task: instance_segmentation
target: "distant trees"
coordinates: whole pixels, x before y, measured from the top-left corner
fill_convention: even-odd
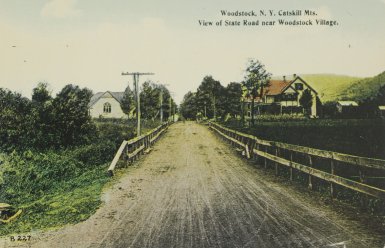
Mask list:
[[[244,80],[242,84],[247,90],[247,96],[252,98],[251,105],[251,124],[254,124],[254,115],[255,97],[262,97],[264,88],[269,85],[269,81],[271,77],[271,74],[267,72],[264,65],[258,60],[250,59],[247,66],[246,70],[246,74]]]
[[[184,97],[182,102],[180,106],[180,112],[183,117],[187,119],[195,119],[198,111],[197,110],[196,93],[189,91]]]
[[[241,109],[242,86],[240,83],[232,82],[226,88],[222,86],[220,82],[216,80],[211,76],[205,76],[202,81],[196,92],[189,92],[185,95],[180,107],[180,112],[183,117],[189,119],[195,119],[198,115],[201,119],[202,117],[213,118],[220,118],[224,119],[228,114],[234,117],[241,114],[242,108]]]
[[[164,121],[172,115],[172,111],[177,107],[173,100],[169,91],[165,86],[161,84],[157,84],[150,81],[143,82],[142,88],[140,93],[140,97],[141,117],[148,119],[160,118],[160,110],[162,106],[163,115]]]

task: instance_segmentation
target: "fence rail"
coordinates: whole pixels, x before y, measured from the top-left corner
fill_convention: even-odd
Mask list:
[[[127,141],[123,141],[119,148],[108,169],[108,175],[113,176],[115,168],[118,162],[122,156],[126,160],[131,162],[138,158],[140,154],[143,154],[147,150],[158,140],[162,133],[166,131],[170,124],[170,122],[167,122],[153,129],[146,134],[140,136]]]
[[[279,165],[289,168],[290,180],[293,180],[293,172],[299,171],[308,175],[308,184],[309,188],[313,188],[313,176],[329,183],[330,183],[330,192],[333,198],[336,193],[336,189],[335,185],[337,185],[368,195],[385,200],[385,191],[384,189],[367,184],[367,172],[372,171],[383,173],[385,172],[385,160],[362,157],[339,153],[331,151],[322,150],[279,142],[262,140],[254,136],[235,131],[212,122],[209,122],[209,127],[237,147],[241,149],[247,158],[253,158],[259,161],[262,157],[264,166],[267,167],[268,160],[274,163],[276,175],[279,171]],[[337,169],[342,163],[356,167],[359,175],[348,178],[342,175],[337,175]],[[327,160],[328,165],[327,172],[323,166],[317,166],[317,160],[320,159]],[[294,161],[293,156],[299,154],[308,161],[306,164],[302,162]],[[358,178],[358,181],[353,180],[350,178]]]

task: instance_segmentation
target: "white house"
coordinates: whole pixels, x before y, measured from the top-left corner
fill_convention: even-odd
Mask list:
[[[92,96],[90,101],[89,108],[90,114],[92,118],[100,118],[98,117],[107,118],[128,118],[128,116],[123,112],[120,104],[124,96],[124,92],[113,92],[107,91],[105,92],[99,92]]]
[[[312,97],[312,105],[310,111],[311,111],[310,116],[317,116],[316,101],[317,103],[317,92],[303,79],[295,74],[291,80],[287,80],[284,75],[283,80],[271,80],[268,86],[263,89],[262,96],[255,99],[256,106],[261,105],[272,105],[274,104],[280,106],[282,112],[282,108],[289,107],[300,107],[300,99],[303,93],[306,89],[310,90]],[[245,101],[250,103],[252,99],[248,99]]]

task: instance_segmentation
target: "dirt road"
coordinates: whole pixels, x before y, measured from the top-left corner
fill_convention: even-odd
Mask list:
[[[150,154],[142,157],[136,165],[129,168],[125,175],[110,189],[103,196],[104,204],[88,221],[50,233],[33,235],[34,241],[27,245],[34,247],[165,247],[313,247],[380,247],[378,241],[371,238],[364,228],[358,228],[353,220],[345,220],[329,209],[319,205],[288,186],[283,186],[257,168],[236,155],[234,151],[205,127],[191,122],[174,124],[156,145]]]

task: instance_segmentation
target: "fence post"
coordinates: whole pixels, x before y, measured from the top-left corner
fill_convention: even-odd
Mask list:
[[[368,200],[369,201],[367,196],[366,195],[362,195],[361,198],[361,206],[363,209],[367,209],[368,204]],[[359,171],[359,181],[364,184],[366,184],[366,176],[364,172],[363,173],[363,169],[360,168]]]
[[[293,169],[292,165],[293,159],[293,153],[294,152],[290,151],[290,180],[293,181]]]
[[[254,145],[251,150],[253,155],[253,158],[258,165],[259,161],[259,157],[258,155],[254,153],[254,148],[259,151],[259,145],[256,141],[254,144]]]
[[[308,176],[308,188],[312,190],[313,188],[313,186],[312,177],[310,173]],[[312,169],[313,165],[312,156],[310,155],[308,155],[309,161],[309,167],[311,167]]]
[[[267,169],[267,159],[268,158],[264,157],[264,168]],[[265,148],[265,153],[267,153],[268,149],[266,145]]]
[[[332,198],[334,198],[336,194],[336,190],[335,186],[333,182],[330,182],[330,193]],[[334,175],[335,175],[335,163],[337,163],[337,161],[334,161],[332,157],[331,162],[331,174]]]
[[[275,162],[275,174],[277,177],[279,173],[278,162]],[[279,149],[277,146],[275,149],[275,156],[278,157],[279,155]]]

